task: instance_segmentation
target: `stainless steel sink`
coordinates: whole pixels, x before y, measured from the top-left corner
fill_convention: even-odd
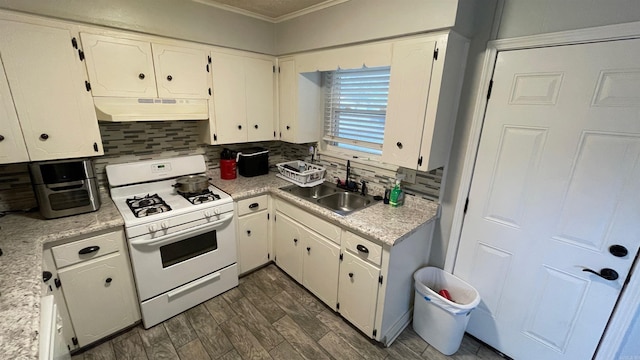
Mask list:
[[[281,189],[308,201],[315,203],[321,206],[341,215],[345,215],[375,204],[378,200],[374,200],[372,196],[362,194],[354,192],[349,192],[339,188],[333,184],[324,183],[314,187],[305,188],[296,185],[286,186]]]

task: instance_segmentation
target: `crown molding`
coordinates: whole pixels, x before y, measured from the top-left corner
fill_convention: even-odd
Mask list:
[[[228,5],[216,2],[215,0],[191,0],[201,4],[218,8],[250,17],[273,23],[277,23],[285,21],[320,10],[343,3],[350,0],[327,0],[321,3],[281,16],[276,18],[260,14]]]

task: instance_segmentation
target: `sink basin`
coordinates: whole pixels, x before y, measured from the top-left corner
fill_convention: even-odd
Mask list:
[[[333,184],[324,183],[314,187],[300,187],[295,185],[283,187],[281,189],[301,198],[315,203],[323,207],[341,215],[345,215],[350,213],[367,207],[373,205],[378,202],[372,196],[364,195],[354,192],[348,192],[339,188]]]

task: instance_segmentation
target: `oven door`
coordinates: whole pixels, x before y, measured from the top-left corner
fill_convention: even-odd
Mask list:
[[[211,273],[236,262],[235,227],[233,212],[221,214],[216,221],[196,226],[151,239],[138,240],[134,239],[129,241],[130,253],[140,301],[146,300]]]

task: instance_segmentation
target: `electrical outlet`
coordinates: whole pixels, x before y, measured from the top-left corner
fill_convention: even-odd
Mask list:
[[[408,183],[415,184],[416,180],[416,171],[417,170],[400,167],[397,172],[399,175],[403,175],[405,177],[401,180]]]

